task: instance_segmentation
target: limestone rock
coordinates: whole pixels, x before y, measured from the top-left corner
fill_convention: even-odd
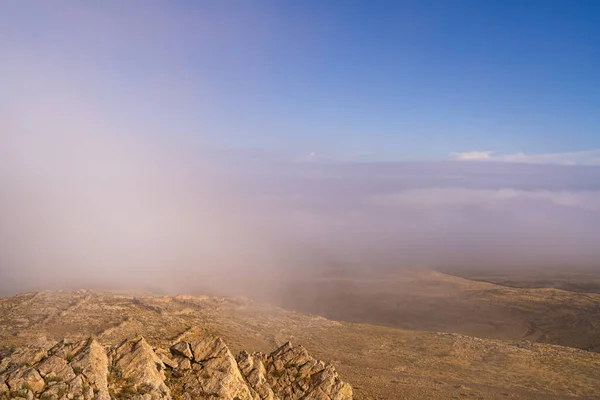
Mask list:
[[[108,391],[108,358],[105,350],[103,346],[99,344],[97,340],[90,338],[74,357],[70,364],[77,375],[82,375],[83,381],[82,393],[85,399],[104,400],[109,400],[110,398]]]
[[[178,355],[189,358],[191,359],[193,356],[192,352],[188,343],[184,341],[181,341],[171,346],[170,350],[174,355]]]
[[[0,363],[0,400],[18,399],[99,400],[128,399],[133,400],[193,400],[197,399],[236,400],[352,400],[352,390],[349,385],[341,381],[332,366],[312,358],[302,346],[295,347],[288,343],[270,354],[241,352],[236,359],[222,340],[217,337],[209,336],[193,342],[179,341],[168,349],[155,349],[142,337],[126,340],[117,346],[105,349],[95,338],[73,343],[64,340],[54,345],[41,348],[29,347],[3,354]]]
[[[9,388],[14,391],[24,390],[31,391],[35,393],[39,393],[43,391],[45,384],[44,379],[40,375],[36,369],[29,367],[24,367],[26,368],[21,368],[10,374],[6,382]]]
[[[20,348],[15,351],[7,357],[2,358],[0,361],[0,374],[4,371],[6,371],[15,366],[21,366],[26,365],[31,366],[37,363],[47,355],[47,349],[42,347],[43,348],[35,347],[23,347],[25,348]]]
[[[263,362],[264,356],[262,353],[256,353],[252,355],[245,351],[242,351],[237,357],[237,362],[242,373],[250,384],[258,394],[262,400],[279,400],[279,396],[276,396],[268,382],[266,375],[267,373]]]
[[[113,370],[115,375],[117,375],[113,386],[120,386],[115,388],[115,392],[120,393],[126,390],[138,394],[132,398],[146,398],[166,400],[171,400],[170,390],[165,384],[165,365],[144,338],[139,338],[132,340],[128,340],[122,343],[114,352]]]
[[[61,358],[57,356],[51,355],[38,364],[37,369],[47,382],[69,381],[75,378],[75,374],[72,368],[65,359]]]
[[[288,342],[269,355],[265,362],[267,373],[267,379],[274,392],[283,400],[310,399],[344,400],[352,399],[352,390],[350,385],[341,381],[333,367],[311,357],[303,346],[294,347]]]
[[[17,351],[3,360],[10,370],[0,374],[0,381],[10,389],[10,396],[22,397],[28,399],[72,399],[77,398],[85,400],[110,400],[107,386],[108,360],[104,349],[96,340],[91,339],[76,343],[60,342],[48,350],[28,351],[30,357],[25,357],[23,352]],[[33,362],[32,367],[27,366]]]
[[[201,396],[221,399],[254,400],[260,400],[259,396],[248,384],[242,375],[235,359],[230,351],[220,338],[212,337],[207,337],[201,340],[192,342],[189,345],[192,353],[191,368],[187,373],[179,368],[175,372],[182,375],[181,383],[183,393],[196,393]],[[176,344],[175,346],[182,347],[182,345]],[[176,352],[179,350],[171,350]]]
[[[178,365],[177,361],[173,359],[172,355],[169,351],[164,349],[159,348],[155,350],[156,354],[165,365],[166,366],[172,369],[172,368],[176,368]]]

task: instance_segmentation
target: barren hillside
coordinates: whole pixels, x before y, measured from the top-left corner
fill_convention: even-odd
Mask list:
[[[167,349],[181,341],[192,343],[213,335],[220,336],[234,355],[243,351],[268,353],[289,341],[303,345],[311,355],[330,364],[338,371],[340,378],[351,385],[356,399],[472,398],[477,399],[600,398],[600,354],[561,346],[521,341],[482,339],[457,334],[413,331],[361,324],[332,321],[321,317],[292,312],[246,300],[226,298],[179,296],[169,297],[141,293],[131,294],[81,291],[74,292],[36,292],[0,299],[0,346],[5,357],[24,347],[37,343],[55,342],[64,338],[76,342],[92,336],[105,346],[117,346],[127,339],[143,336],[152,349]]]

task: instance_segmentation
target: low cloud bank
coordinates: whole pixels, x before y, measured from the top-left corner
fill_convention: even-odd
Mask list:
[[[483,162],[391,163],[348,163],[263,151],[210,149],[195,138],[211,135],[207,127],[198,126],[198,135],[189,137],[174,127],[172,131],[139,118],[128,119],[106,107],[83,87],[21,71],[28,85],[13,88],[14,100],[1,109],[0,155],[0,295],[39,289],[91,287],[147,288],[169,292],[188,291],[240,292],[248,288],[266,291],[283,280],[320,271],[330,267],[366,270],[395,267],[481,266],[491,268],[545,266],[597,266],[600,259],[600,167]],[[165,110],[166,121],[174,110]]]
[[[499,155],[492,151],[483,151],[455,152],[451,154],[453,159],[461,161],[486,161],[505,162],[520,163],[543,164],[576,165],[600,165],[600,149],[586,150],[569,152],[553,153],[531,154],[520,153]]]

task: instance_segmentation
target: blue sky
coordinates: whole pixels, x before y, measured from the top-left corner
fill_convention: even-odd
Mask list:
[[[435,1],[408,1],[200,2],[104,2],[95,4],[71,2],[5,2],[0,7],[0,44],[4,62],[0,83],[13,89],[0,94],[0,100],[10,104],[32,78],[50,81],[59,92],[70,92],[75,102],[81,98],[96,115],[133,126],[130,130],[160,135],[171,140],[197,140],[209,146],[259,149],[292,154],[316,154],[320,157],[347,160],[438,160],[472,158],[529,161],[529,155],[559,153],[558,162],[597,163],[600,137],[600,4],[596,1],[512,1],[441,0]]]

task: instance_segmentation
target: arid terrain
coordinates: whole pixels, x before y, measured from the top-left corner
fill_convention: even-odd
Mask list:
[[[431,270],[414,269],[379,273],[313,275],[303,279],[297,279],[280,293],[279,304],[285,308],[321,315],[333,319],[407,329],[450,332],[483,338],[506,339],[524,339],[532,341],[574,347],[596,352],[600,352],[600,293],[561,290],[562,280],[548,281],[545,287],[525,287],[525,281],[521,280],[521,288],[485,282],[479,277],[475,280]],[[563,272],[570,280],[577,279]],[[515,274],[513,280],[523,279]],[[594,281],[580,279],[581,283]],[[600,279],[597,273],[592,278]]]
[[[558,289],[520,289],[473,281],[433,271],[414,270],[398,273],[396,278],[379,280],[323,279],[317,284],[298,285],[282,302],[295,300],[286,307],[297,306],[302,298],[313,300],[302,313],[246,299],[202,296],[165,296],[148,293],[107,292],[82,290],[27,293],[0,299],[0,347],[4,356],[35,343],[53,343],[66,338],[71,341],[84,340],[91,336],[104,346],[118,346],[124,340],[142,336],[153,349],[166,349],[180,341],[193,342],[215,335],[223,339],[234,355],[241,351],[269,353],[287,342],[304,346],[310,355],[331,364],[339,374],[340,379],[352,386],[355,399],[424,399],[428,398],[519,399],[541,399],[600,398],[600,356],[598,352],[600,295],[570,292]]]
[[[505,286],[521,288],[553,288],[562,289],[575,292],[592,293],[600,293],[600,274],[597,268],[573,268],[545,267],[543,268],[524,268],[520,269],[514,268],[491,269],[463,268],[447,268],[442,270],[443,272],[473,280],[483,281]]]

